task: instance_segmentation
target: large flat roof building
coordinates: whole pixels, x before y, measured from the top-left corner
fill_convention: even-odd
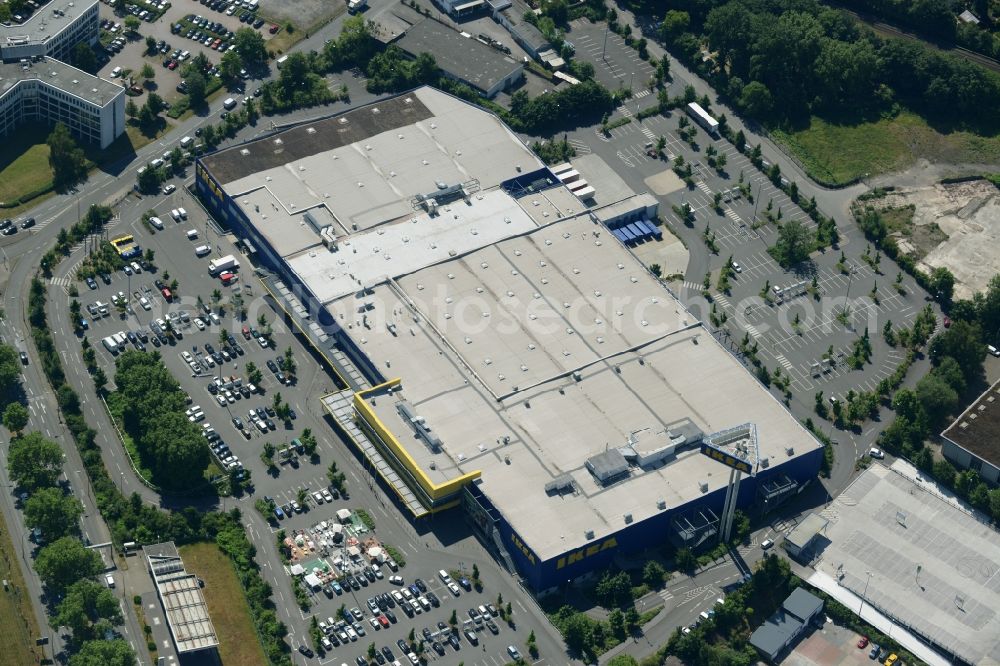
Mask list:
[[[945,655],[949,663],[1000,664],[1000,535],[985,516],[975,513],[958,501],[949,490],[943,494],[934,484],[897,462],[891,469],[876,463],[867,468],[821,514],[830,520],[825,535],[828,541],[813,568],[834,582],[905,629]]]
[[[709,434],[742,428],[757,442],[758,472],[740,486],[740,505],[786,496],[817,473],[822,451],[817,441],[708,333],[601,222],[600,209],[592,210],[556,178],[496,116],[428,87],[201,158],[195,180],[205,203],[255,249],[258,259],[281,278],[279,295],[304,331],[358,370],[344,379],[352,388],[323,397],[323,404],[416,518],[462,505],[486,542],[539,589],[604,565],[618,550],[631,551],[671,538],[690,546],[716,535],[729,472],[700,452],[698,445]],[[656,216],[656,200],[630,193],[614,203],[613,215]]]
[[[105,148],[125,131],[125,94],[122,86],[87,73],[66,64],[77,43],[96,44],[99,34],[99,1],[53,0],[21,23],[0,24],[0,136],[9,135],[24,121],[63,122],[78,139]]]
[[[1000,484],[1000,381],[999,380],[975,400],[942,434],[943,441],[942,454],[961,469],[970,469],[979,473],[985,481],[994,485]]]

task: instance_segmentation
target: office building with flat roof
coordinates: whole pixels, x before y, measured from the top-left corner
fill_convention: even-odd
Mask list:
[[[617,552],[633,552],[666,540],[693,547],[716,536],[730,471],[700,452],[703,440],[739,431],[758,449],[755,472],[738,487],[740,507],[774,506],[816,475],[822,456],[820,445],[631,253],[601,220],[656,220],[657,201],[629,192],[595,207],[573,192],[494,115],[433,88],[423,88],[200,158],[195,185],[208,209],[234,230],[276,279],[264,282],[298,327],[341,374],[349,389],[321,396],[323,406],[415,519],[460,507],[490,549],[538,590],[606,566]]]
[[[208,611],[208,607],[202,589],[203,585],[196,575],[186,571],[180,554],[173,541],[144,546],[143,551],[149,571],[164,609],[169,629],[178,653],[183,654],[217,649],[219,642]]]
[[[0,25],[0,136],[9,135],[25,121],[63,122],[79,140],[105,148],[125,131],[125,92],[122,86],[87,73],[68,65],[74,47],[79,43],[96,44],[99,36],[99,5],[98,1],[54,0],[23,21]]]

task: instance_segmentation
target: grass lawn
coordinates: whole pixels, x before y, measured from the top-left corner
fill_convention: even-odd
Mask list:
[[[48,163],[49,149],[45,142],[48,134],[46,130],[39,126],[30,126],[20,129],[5,140],[5,147],[0,156],[0,202],[14,201],[24,194],[52,186],[52,173]],[[11,216],[5,213],[5,217]]]
[[[3,629],[4,636],[0,643],[0,666],[21,666],[41,663],[42,654],[35,645],[34,638],[40,635],[18,560],[20,556],[15,547],[1,515],[0,517],[0,577],[7,582],[8,590],[0,590],[0,625]]]
[[[811,177],[822,183],[836,185],[849,183],[868,174],[874,175],[904,169],[920,158],[939,163],[977,163],[988,164],[1000,162],[1000,136],[985,137],[962,131],[940,133],[915,114],[904,112],[895,118],[851,125],[836,125],[814,117],[807,129],[792,132],[774,131],[775,138],[786,146],[803,164]]]
[[[180,552],[187,571],[195,573],[205,581],[204,591],[211,619],[220,642],[219,649],[220,662],[224,664],[262,665],[267,663],[253,626],[248,605],[233,567],[228,558],[213,543],[198,543],[180,547]]]

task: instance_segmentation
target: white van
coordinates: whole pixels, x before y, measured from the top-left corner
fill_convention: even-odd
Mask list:
[[[192,241],[198,238],[198,231],[195,229],[191,229],[186,232],[187,239],[192,240]]]
[[[163,222],[158,217],[154,216],[149,218],[149,223],[155,228],[159,230],[163,230],[164,226]]]
[[[180,222],[182,218],[178,209],[172,209],[170,212],[171,217],[173,218],[175,222]]]
[[[276,65],[278,69],[281,69],[286,61],[288,60],[288,55],[284,55],[276,60]]]
[[[165,162],[164,161],[164,160],[160,158],[156,158],[150,162],[150,166],[155,169],[157,169],[163,166]]]
[[[111,71],[110,75],[112,78],[116,78],[120,76],[121,75],[123,70],[122,67],[118,66]]]
[[[177,210],[179,215],[181,219],[186,220],[188,216],[187,212],[183,207],[179,207]]]
[[[197,257],[202,257],[208,255],[211,251],[211,247],[207,245],[202,245],[195,248],[195,253]]]
[[[186,136],[181,139],[179,144],[182,149],[186,149],[190,147],[194,143],[194,139],[190,136]]]
[[[443,570],[439,570],[439,576],[443,583],[447,584],[451,582],[451,577],[446,571],[442,569]]]
[[[237,103],[234,99],[230,97],[224,101],[223,105],[226,110],[231,110],[236,107]]]

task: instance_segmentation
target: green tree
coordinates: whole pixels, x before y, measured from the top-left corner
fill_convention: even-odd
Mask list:
[[[595,593],[599,603],[606,608],[623,607],[632,602],[631,580],[628,574],[622,570],[614,574],[605,573],[595,588]]]
[[[99,68],[98,60],[93,48],[85,41],[81,41],[74,46],[71,56],[71,62],[79,69],[91,74],[95,74]]]
[[[80,650],[69,658],[69,666],[133,666],[136,662],[136,657],[128,642],[122,639],[115,639],[111,640],[95,640],[84,643]]]
[[[139,112],[139,108],[136,104],[133,99],[129,98],[126,103],[125,108],[125,112],[128,117],[133,119],[137,117]]]
[[[207,90],[207,81],[204,76],[200,71],[187,71],[184,80],[186,84],[189,101],[190,106],[195,109],[203,108],[206,102]]]
[[[283,371],[291,375],[295,374],[297,367],[294,357],[292,348],[289,346],[285,351],[281,363],[281,367]]]
[[[568,648],[573,652],[581,655],[588,651],[591,645],[594,621],[583,614],[578,612],[573,612],[563,621],[562,628],[563,636]]]
[[[92,580],[80,580],[69,587],[51,619],[53,627],[67,627],[72,631],[74,644],[78,645],[97,636],[103,636],[105,632],[121,624],[123,620],[121,610],[117,599],[110,589]]]
[[[30,527],[40,529],[46,540],[51,541],[64,536],[78,534],[79,528],[78,521],[83,512],[83,508],[80,502],[72,495],[66,496],[60,488],[50,487],[36,490],[25,503],[24,511],[26,524]]]
[[[771,249],[775,258],[782,266],[787,267],[793,266],[807,259],[812,247],[812,237],[809,231],[801,221],[794,219],[788,221],[780,227],[776,244]]]
[[[986,350],[979,324],[958,320],[953,322],[951,326],[932,339],[929,346],[929,354],[932,361],[938,366],[946,358],[953,358],[959,365],[967,381],[973,381],[982,374],[982,365],[986,354]]]
[[[146,63],[141,67],[140,75],[147,83],[155,78],[155,70],[150,63]]]
[[[6,408],[3,413],[3,425],[13,434],[19,433],[27,426],[30,416],[28,410],[21,404],[17,402],[12,402]]]
[[[688,31],[690,24],[690,16],[688,12],[670,9],[666,12],[664,19],[660,27],[660,33],[661,37],[665,42],[670,43],[682,34]]]
[[[774,101],[771,92],[766,85],[758,81],[753,81],[744,86],[739,98],[739,105],[747,114],[759,119],[763,119],[769,117],[773,109]]]
[[[666,569],[655,560],[650,560],[645,565],[643,569],[643,580],[650,588],[657,589],[663,585],[666,579]]]
[[[11,442],[8,454],[8,472],[12,481],[20,487],[30,492],[37,488],[54,486],[62,471],[63,453],[58,444],[45,438],[38,432],[31,432]]]
[[[53,172],[54,184],[57,190],[64,190],[73,186],[85,177],[86,167],[84,152],[79,147],[66,126],[61,122],[56,124],[46,141],[50,151],[49,158],[49,164]]]
[[[128,32],[133,33],[137,33],[141,25],[141,21],[138,17],[131,15],[125,17],[124,24]]]
[[[260,32],[248,27],[244,27],[236,31],[233,43],[235,46],[235,53],[238,53],[242,63],[251,68],[257,68],[261,67],[266,63],[267,57],[267,53],[263,37]]]
[[[36,570],[49,591],[60,594],[77,581],[96,576],[104,566],[98,552],[86,548],[79,539],[72,537],[63,537],[45,546],[39,551],[35,564]]]
[[[262,371],[251,361],[246,363],[245,369],[247,374],[247,378],[250,383],[257,385],[259,385],[262,380]]]
[[[959,397],[955,390],[944,380],[935,374],[931,373],[922,378],[916,386],[916,393],[925,413],[929,416],[933,424],[942,424],[958,404]]]
[[[951,303],[953,296],[954,288],[956,280],[953,274],[945,267],[937,267],[931,272],[928,290],[939,302],[946,305]]]
[[[693,572],[697,566],[697,559],[692,551],[687,548],[682,548],[677,550],[675,557],[675,564],[679,570],[687,572]]]
[[[227,51],[220,60],[219,67],[219,71],[223,80],[228,83],[233,83],[240,80],[240,71],[244,66],[238,51]]]
[[[145,38],[146,51],[146,55],[155,56],[158,52],[157,39],[150,35]]]

